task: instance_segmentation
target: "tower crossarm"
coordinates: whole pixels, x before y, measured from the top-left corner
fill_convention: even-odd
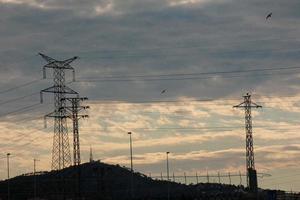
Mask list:
[[[43,59],[49,63],[51,62],[55,62],[56,60],[42,53],[38,53]]]
[[[62,67],[66,68],[67,69],[72,69],[74,68],[70,66],[70,62],[71,63],[75,60],[79,58],[80,57],[75,56],[74,57],[63,61],[60,61],[62,65]]]
[[[43,66],[43,77],[45,80],[46,76],[46,68],[50,68],[62,70],[71,70],[73,74],[73,81],[75,81],[75,71],[73,67],[69,65],[75,60],[79,58],[77,56],[71,57],[73,58],[67,59],[62,61],[56,60],[50,57],[45,55],[46,54],[39,53],[39,54],[44,60],[48,62],[47,64]]]
[[[77,92],[70,88],[66,86],[60,87],[59,89],[61,90],[58,90],[58,86],[54,86],[50,87],[40,91],[40,102],[43,103],[43,93],[56,93],[65,94],[78,95],[78,92]]]
[[[232,107],[235,108],[251,108],[249,107],[254,108],[261,108],[263,107],[253,102],[250,103],[252,104],[247,104],[247,102],[243,102],[235,106]]]

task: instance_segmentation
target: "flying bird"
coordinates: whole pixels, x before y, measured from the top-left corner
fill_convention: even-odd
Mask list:
[[[165,89],[161,91],[161,95],[162,94],[166,92],[166,89]]]
[[[266,20],[267,20],[272,17],[272,12],[268,14],[266,18]]]

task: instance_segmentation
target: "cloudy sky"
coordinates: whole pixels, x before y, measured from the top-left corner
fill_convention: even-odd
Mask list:
[[[231,108],[243,101],[242,95],[250,91],[254,101],[264,107],[253,112],[255,159],[258,172],[272,174],[272,177],[259,179],[259,185],[264,188],[278,188],[287,190],[300,191],[300,142],[299,124],[300,118],[299,72],[300,50],[299,0],[111,0],[0,0],[0,84],[0,131],[0,147],[2,154],[0,161],[0,176],[3,180],[6,176],[5,152],[11,152],[12,176],[32,171],[33,158],[39,159],[38,170],[50,170],[53,128],[51,121],[45,130],[42,117],[53,110],[53,97],[49,94],[45,95],[43,104],[39,104],[39,91],[52,85],[52,70],[47,71],[48,79],[42,80],[42,67],[47,63],[36,54],[42,52],[60,61],[77,55],[81,58],[71,63],[76,71],[76,82],[72,82],[71,73],[66,73],[68,86],[91,99],[85,103],[92,107],[88,112],[90,118],[81,122],[81,138],[82,160],[88,162],[90,144],[94,150],[94,158],[110,163],[130,166],[129,157],[128,130],[133,132],[134,169],[143,173],[157,175],[165,171],[165,152],[170,151],[170,169],[180,176],[185,172],[189,175],[227,173],[237,174],[245,171],[245,136],[243,111]],[[273,12],[272,19],[266,20],[266,15]],[[240,181],[234,178],[235,184]]]

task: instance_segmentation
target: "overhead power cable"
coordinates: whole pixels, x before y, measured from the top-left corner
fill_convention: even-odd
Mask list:
[[[25,132],[19,132],[19,134],[11,140],[10,139],[10,143],[15,144],[20,141],[24,141],[25,139],[29,139],[36,133],[41,131],[44,132],[47,130],[50,130],[46,128],[40,128],[42,129],[37,129],[29,133]]]
[[[285,42],[289,41],[294,43],[296,39],[291,39],[279,37],[274,37],[272,38],[257,38],[254,40],[250,40],[232,41],[228,42],[218,43],[218,46],[213,46],[205,47],[204,48],[202,43],[198,44],[197,45],[194,41],[193,44],[185,45],[179,44],[181,45],[163,46],[157,46],[145,48],[138,48],[128,49],[130,48],[125,49],[115,48],[111,49],[103,48],[98,50],[92,51],[81,51],[80,54],[84,54],[91,53],[95,54],[97,52],[102,54],[105,53],[122,53],[135,52],[150,51],[167,50],[172,49],[170,50],[177,49],[187,49],[192,48],[211,49],[209,50],[216,49],[227,48],[230,46],[235,46],[243,44],[247,44],[249,42],[253,43],[251,42],[274,41],[285,41]],[[71,53],[69,54],[75,54],[73,53],[75,52]],[[281,50],[283,49],[278,49]]]
[[[229,73],[231,72],[226,72],[226,74],[220,74],[220,72],[214,74],[210,72],[211,76],[205,76],[205,74],[201,75],[193,76],[189,75],[180,77],[180,76],[175,75],[175,76],[170,75],[169,77],[166,76],[161,78],[159,77],[155,78],[152,76],[146,77],[146,76],[139,78],[141,77],[132,77],[126,78],[124,77],[123,79],[119,78],[113,78],[115,77],[109,78],[97,78],[93,77],[83,78],[79,78],[75,81],[77,82],[126,82],[147,81],[170,81],[191,80],[200,80],[211,79],[215,79],[219,77],[224,79],[228,79],[244,77],[249,78],[254,78],[266,76],[288,75],[293,74],[297,74],[294,72],[285,72],[267,73],[255,74],[255,76],[250,76],[247,74],[239,74],[235,75],[227,76],[231,74]],[[239,72],[240,73],[247,73],[260,72],[260,70],[255,71],[253,70],[254,71],[244,72]],[[233,72],[232,74],[234,74],[239,73],[237,72]],[[300,67],[294,69],[295,71],[295,69],[299,70],[300,68]]]
[[[123,75],[115,76],[111,75],[95,77],[98,78],[102,79],[111,78],[111,79],[118,78],[150,78],[163,77],[176,76],[174,77],[181,76],[187,76],[206,75],[212,75],[229,74],[244,73],[257,72],[274,71],[291,70],[300,69],[300,66],[295,66],[291,67],[287,67],[269,68],[260,68],[252,69],[240,70],[220,71],[212,72],[214,71],[208,72],[201,72],[181,73],[174,73],[162,74],[142,75]],[[86,79],[93,79],[93,77],[86,77]],[[83,77],[79,77],[79,79],[83,79]]]
[[[133,100],[126,100],[106,99],[95,99],[95,98],[89,102],[92,104],[153,104],[158,103],[156,104],[173,103],[178,103],[197,102],[202,102],[206,105],[210,104],[211,105],[217,105],[222,106],[231,105],[232,102],[227,103],[223,101],[235,101],[240,100],[237,98],[227,98],[221,99],[223,98],[209,99],[188,99],[168,100],[139,100],[141,101]],[[287,103],[288,102],[292,103],[300,101],[300,100],[287,100],[277,101],[259,100],[258,98],[259,103],[281,103],[283,102]],[[181,104],[179,105],[175,105],[178,106],[186,106],[185,104]],[[285,98],[283,97],[277,97],[280,98]],[[211,103],[214,102],[216,103]]]
[[[151,75],[131,75],[125,76],[127,75],[119,76],[107,76],[97,77],[100,79],[97,79],[90,77],[86,79],[82,78],[76,81],[79,82],[85,82],[118,81],[137,81],[137,79],[119,79],[122,78],[152,78],[150,79],[140,79],[143,81],[148,81],[171,80],[178,80],[201,79],[206,79],[215,78],[214,76],[212,77],[195,77],[194,76],[199,75],[213,75],[236,74],[256,72],[274,71],[291,70],[296,70],[300,69],[300,67],[280,67],[278,68],[265,68],[259,69],[237,70],[228,71],[210,72],[188,73],[161,74]],[[43,79],[37,79],[35,80],[18,86],[2,91],[0,91],[0,94],[14,90],[25,86],[30,85],[39,81]],[[7,100],[3,102],[0,102],[0,105],[6,104],[12,102],[14,102],[39,93],[37,92],[35,93],[34,93],[13,99]],[[260,76],[273,75],[275,74],[256,74],[256,76]],[[235,76],[223,77],[226,78],[240,77],[240,75],[239,74],[239,76]],[[194,77],[190,77],[180,77],[181,76],[192,76]],[[286,73],[289,74],[293,74],[296,72],[289,72],[291,73]],[[156,77],[167,77],[165,78],[154,78]],[[179,78],[168,78],[170,77],[177,77]],[[67,84],[72,83],[72,81],[67,83]],[[279,74],[283,76],[283,73]]]
[[[4,94],[5,93],[10,92],[17,89],[28,86],[35,83],[39,82],[39,81],[43,79],[36,79],[34,80],[29,82],[19,85],[13,87],[0,91],[0,94]]]
[[[39,92],[35,92],[33,93],[19,97],[3,101],[1,102],[0,100],[0,106],[6,104],[7,104],[21,100],[26,98],[29,97],[39,94],[41,93]],[[72,81],[68,82],[65,84],[69,84],[74,82]]]
[[[217,126],[199,127],[170,127],[152,128],[135,128],[132,130],[142,131],[140,130],[147,131],[168,130],[219,130],[221,131],[231,129],[235,129],[244,128],[244,125],[242,124],[239,126]],[[300,127],[299,125],[293,125],[288,124],[284,125],[277,125],[275,128],[274,125],[257,125],[256,128],[265,128],[269,130],[294,130]],[[84,128],[84,127],[80,130],[85,131],[106,131],[104,130],[98,129]]]
[[[101,56],[97,55],[96,56],[97,59],[111,59],[111,61],[122,60],[131,58],[145,58],[162,57],[166,57],[181,56],[186,55],[190,56],[197,55],[201,55],[200,53],[204,54],[205,55],[209,54],[226,55],[234,55],[238,52],[243,55],[249,55],[251,52],[251,55],[258,55],[265,54],[269,55],[273,53],[288,53],[292,52],[292,53],[300,51],[300,49],[284,49],[280,48],[276,49],[272,48],[273,49],[253,49],[247,50],[243,49],[235,50],[228,50],[228,47],[224,46],[224,47],[209,48],[205,48],[198,46],[200,47],[192,47],[195,49],[199,49],[199,51],[188,52],[184,51],[177,52],[175,51],[172,52],[168,51],[158,51],[148,52],[152,50],[147,50],[147,52],[140,51],[134,52],[130,52],[130,50],[118,53],[114,52],[110,52],[108,51],[101,53]],[[90,58],[93,57],[90,55],[87,55],[82,57]],[[93,54],[97,54],[97,51],[94,51]]]
[[[12,99],[11,99],[4,101],[0,102],[0,106],[3,105],[14,102],[24,99],[28,97],[34,96],[35,95],[40,93],[38,92],[34,92],[36,93],[31,93],[31,94],[19,97]]]
[[[27,106],[11,111],[10,111],[6,113],[0,114],[0,118],[9,115],[20,113],[32,110],[39,106],[43,105],[39,103],[37,103],[32,105]]]

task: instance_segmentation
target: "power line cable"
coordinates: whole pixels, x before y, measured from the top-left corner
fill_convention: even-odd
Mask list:
[[[172,81],[191,80],[197,80],[214,79],[219,78],[228,79],[245,77],[248,78],[254,78],[268,76],[288,75],[293,74],[297,74],[294,72],[287,72],[283,73],[269,73],[259,74],[255,74],[255,76],[250,76],[245,74],[226,76],[222,75],[224,76],[215,77],[219,74],[217,74],[214,76],[203,76],[183,77],[178,77],[176,78],[172,77],[160,78],[146,78],[126,79],[94,79],[90,78],[88,79],[80,78],[82,79],[77,79],[76,82],[132,82],[143,81],[147,82],[156,81]]]
[[[298,42],[300,42],[296,39],[290,39],[280,37],[272,38],[257,38],[254,40],[247,40],[237,41],[223,42],[220,47],[220,43],[218,43],[218,46],[213,46],[205,47],[204,48],[202,43],[196,45],[194,41],[192,45],[191,44],[187,45],[182,45],[162,46],[158,46],[149,48],[145,48],[123,49],[116,49],[118,48],[110,49],[100,49],[93,51],[81,51],[80,54],[89,53],[97,53],[95,52],[104,53],[118,53],[116,52],[122,53],[126,52],[125,53],[133,51],[141,52],[142,51],[153,51],[162,50],[188,48],[194,48],[211,49],[228,48],[228,46],[235,46],[251,42],[266,41],[292,41],[294,44],[295,40]]]
[[[211,131],[209,130],[224,131],[224,130],[227,131],[227,130],[232,131],[232,129],[244,129],[244,125],[239,125],[241,126],[220,126],[202,127],[195,128],[183,127],[172,127],[154,128],[135,128],[132,130],[141,131],[146,131],[148,132],[160,130],[197,130],[195,131],[202,130],[206,130]],[[258,125],[254,127],[257,128],[265,128],[268,130],[279,130],[277,131],[284,130],[295,130],[300,127],[296,125],[278,125],[275,127],[288,127],[286,128],[274,128],[274,126],[272,125],[266,125],[260,126]],[[90,129],[82,128],[81,131],[106,131],[99,128],[100,129]]]
[[[28,95],[26,95],[19,97],[7,100],[0,102],[0,106],[6,104],[7,104],[21,100],[25,98],[33,96],[38,94],[41,92],[35,92],[33,93],[32,93]],[[66,84],[74,83],[73,82],[73,81],[71,81]]]
[[[217,98],[215,99],[194,99],[174,100],[148,100],[143,101],[125,100],[103,99],[95,99],[88,101],[92,104],[151,104],[158,103],[178,103],[197,102],[202,102],[206,105],[209,104],[214,105],[218,105],[223,106],[230,105],[233,103],[231,102],[225,103],[220,101],[234,101],[241,100],[237,98],[227,99],[221,99]],[[276,101],[272,102],[268,101],[264,101],[256,100],[260,103],[279,103],[288,102],[292,103],[294,102],[298,102],[298,100],[292,100],[286,101],[288,100]],[[177,106],[187,106],[184,104],[180,105],[174,105]],[[212,103],[212,102],[216,102],[217,103]],[[271,108],[273,107],[268,107]]]
[[[19,97],[12,99],[11,99],[4,101],[0,102],[0,106],[3,105],[11,103],[24,99],[28,97],[34,96],[35,95],[40,93],[38,92],[34,92],[36,93],[31,93],[31,94]]]
[[[272,183],[268,184],[265,185],[268,185],[268,187],[275,186],[279,184],[292,183],[300,181],[299,180],[299,178],[295,179],[297,180],[293,179],[290,179],[292,180],[286,181],[276,182],[276,181]]]
[[[221,101],[230,101],[241,100],[238,98],[218,98],[214,99],[210,98],[212,99],[196,99],[176,100],[158,100],[142,101],[122,102],[117,102],[120,100],[110,99],[94,99],[89,101],[96,103],[100,101],[102,102],[100,103],[107,103],[111,104],[118,103],[171,103],[190,102],[205,102],[205,104],[208,104],[208,102]],[[278,96],[269,96],[271,95],[265,96],[259,95],[258,99],[258,101],[261,103],[281,103],[284,101],[283,100],[273,101],[275,100],[270,101],[266,101],[260,100],[259,99],[272,98],[297,98],[299,97],[294,95]],[[0,101],[0,105],[2,105],[17,101],[40,93],[38,92],[31,94],[1,102]],[[285,103],[286,102],[291,102],[291,103],[300,101],[300,100],[284,100]],[[222,103],[221,105],[227,105],[226,103]],[[228,103],[229,106],[232,103]],[[125,100],[128,101],[130,100]]]
[[[39,103],[38,103],[28,106],[23,107],[16,110],[1,114],[0,117],[0,118],[3,117],[7,116],[8,115],[20,113],[33,110],[34,109],[37,107],[43,105]]]
[[[24,133],[18,134],[18,136],[9,142],[12,142],[14,144],[20,141],[24,141],[24,139],[29,139],[34,134],[38,132],[48,130],[44,128],[40,128],[42,129],[38,129],[34,131],[29,133],[28,135],[28,133]],[[40,137],[39,135],[38,137]]]
[[[147,75],[141,75],[121,76],[107,76],[107,78],[114,78],[127,77],[131,78],[136,77],[136,78],[155,77],[155,76],[159,77],[176,76],[207,75],[211,75],[213,74],[218,75],[222,74],[241,73],[257,72],[268,71],[289,70],[296,69],[300,69],[300,67],[281,67],[279,68],[268,68],[260,69],[240,70],[227,71],[213,72],[193,73],[171,74],[167,74]],[[171,79],[170,78],[164,79],[143,79],[143,81],[147,81],[147,80],[151,81],[160,80],[179,80],[196,79],[203,78],[201,77],[183,77],[185,78],[181,78]],[[39,93],[37,92],[38,93],[34,93],[20,97],[2,102],[2,104],[0,101],[0,105],[6,104],[12,102],[14,102]],[[120,79],[116,80],[115,79],[111,80],[103,80],[100,79],[96,80],[78,80],[78,82],[88,82],[109,81],[137,81],[135,80],[118,80]],[[11,91],[16,89],[22,87],[29,85],[41,80],[42,79],[38,79],[33,81],[17,86],[6,91]],[[216,78],[214,77],[203,77],[206,78]],[[269,74],[263,74],[266,75],[271,75]],[[5,91],[2,91],[2,93],[5,92]],[[72,83],[72,80],[71,82],[68,83]],[[260,76],[262,75],[261,73]],[[275,74],[270,74],[273,75]]]
[[[188,54],[189,56],[198,55],[199,55],[199,52],[177,52],[179,53],[171,52],[161,52],[155,51],[151,53],[152,52],[145,52],[141,51],[139,52],[119,53],[109,52],[101,53],[103,56],[101,56],[97,55],[96,59],[115,59],[110,61],[121,60],[131,58],[139,58],[152,57],[150,58],[157,57],[167,57],[180,56]],[[240,54],[249,55],[249,53],[252,53],[256,55],[264,54],[268,54],[269,55],[273,53],[281,53],[296,52],[300,51],[300,49],[284,49],[280,48],[276,49],[255,49],[247,50],[243,49],[235,50],[230,50],[228,51],[226,46],[222,48],[202,48],[203,49],[200,53],[224,55],[228,54],[234,54],[238,52]],[[85,56],[85,58],[91,58],[91,56]],[[109,55],[104,55],[103,54],[107,53]],[[96,54],[95,50],[93,53]]]
[[[296,173],[298,174],[292,174],[284,176],[278,176],[270,178],[269,178],[266,180],[264,181],[273,181],[279,179],[288,178],[296,176],[299,176],[300,174],[300,173]]]
[[[40,135],[39,135],[33,139],[31,139],[24,134],[23,137],[19,138],[14,140],[13,143],[20,141],[24,141],[24,139],[30,139],[31,142],[36,141],[37,138],[40,138]],[[30,133],[32,136],[35,132],[36,133],[40,131],[50,130],[48,129],[50,128],[43,128],[42,129],[38,129],[35,131]],[[43,142],[45,142],[44,139]],[[50,137],[52,137],[51,135]]]
[[[176,76],[189,76],[208,75],[214,75],[227,74],[246,73],[258,72],[273,71],[292,70],[299,70],[300,68],[300,66],[293,66],[292,67],[288,67],[268,68],[258,68],[254,69],[238,70],[225,71],[207,72],[203,72],[183,73],[175,73],[163,74],[143,75],[131,75],[113,76],[114,75],[108,76],[104,76],[96,77],[96,79],[100,79],[113,78],[111,79],[118,78],[148,78]],[[86,77],[86,79],[93,79],[93,77]],[[79,78],[84,79],[83,77],[79,77]]]
[[[34,80],[29,82],[19,85],[12,87],[11,88],[0,91],[0,94],[4,94],[5,93],[10,92],[17,89],[28,86],[35,83],[39,82],[39,81],[43,79],[36,79]]]

